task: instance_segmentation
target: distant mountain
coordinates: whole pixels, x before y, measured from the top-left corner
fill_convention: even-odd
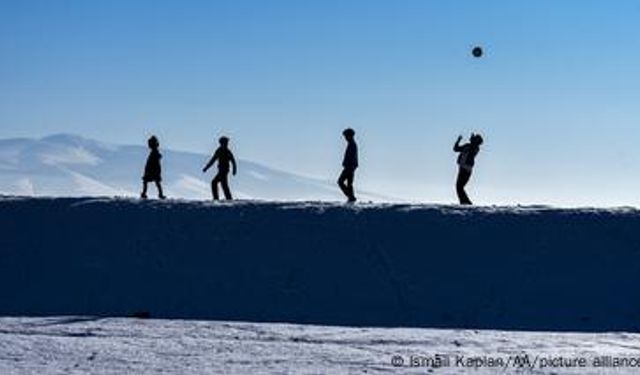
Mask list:
[[[138,196],[141,188],[141,177],[148,152],[147,147],[108,144],[74,135],[58,134],[39,139],[20,138],[0,140],[0,194],[38,196]],[[254,162],[239,160],[238,175],[230,180],[236,198],[275,200],[343,200],[342,194],[332,182],[305,177],[270,168]],[[201,168],[211,155],[200,154],[162,149],[164,187],[167,195],[172,198],[207,199],[211,197],[209,184],[215,169],[206,175],[201,172]],[[361,199],[378,200],[383,198],[372,194],[361,194]],[[155,188],[151,186],[150,197],[155,196]]]

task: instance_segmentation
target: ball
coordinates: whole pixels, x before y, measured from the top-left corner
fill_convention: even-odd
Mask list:
[[[472,49],[472,54],[475,58],[479,58],[482,57],[483,53],[484,53],[482,48],[478,46],[477,46]]]

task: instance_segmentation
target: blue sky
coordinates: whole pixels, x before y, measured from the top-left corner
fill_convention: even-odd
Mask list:
[[[355,128],[360,142],[362,166],[357,177],[361,187],[404,198],[440,202],[454,201],[455,156],[450,147],[458,133],[481,132],[486,139],[470,189],[472,197],[484,204],[545,203],[567,205],[640,205],[640,150],[637,146],[640,134],[640,2],[619,0],[503,1],[326,1],[64,1],[0,0],[0,134],[1,138],[68,132],[112,142],[143,144],[148,134],[157,134],[165,147],[209,153],[218,135],[227,133],[238,156],[301,174],[335,179],[344,145],[339,132],[347,125]],[[478,43],[487,51],[483,59],[471,58],[470,49]]]

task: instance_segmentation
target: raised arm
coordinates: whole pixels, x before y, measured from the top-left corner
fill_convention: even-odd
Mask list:
[[[458,136],[458,137],[453,147],[454,152],[460,152],[462,149],[460,145],[461,139],[462,141],[462,136]]]
[[[215,162],[218,159],[219,155],[218,151],[216,151],[212,157],[203,169],[203,172],[206,172]]]

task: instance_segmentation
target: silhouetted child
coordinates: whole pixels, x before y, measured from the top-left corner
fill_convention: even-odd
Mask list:
[[[480,135],[471,133],[470,142],[461,146],[460,142],[463,136],[459,136],[453,148],[454,151],[459,153],[457,161],[459,168],[456,184],[456,191],[461,205],[470,205],[472,204],[464,189],[470,178],[472,173],[473,167],[475,163],[475,158],[480,149],[480,145],[483,143],[483,139]]]
[[[233,169],[232,172],[235,177],[237,171],[236,162],[233,153],[228,149],[229,138],[223,136],[219,138],[219,146],[212,157],[203,169],[205,173],[217,160],[218,164],[218,172],[211,182],[212,195],[214,200],[219,200],[217,185],[220,183],[224,192],[225,198],[230,201],[232,198],[228,183],[228,176],[231,165]]]
[[[352,203],[356,201],[353,184],[354,183],[355,171],[358,166],[358,154],[357,145],[354,138],[355,132],[352,128],[346,128],[342,134],[347,142],[347,146],[345,152],[342,164],[343,170],[340,175],[337,182],[340,188],[347,198],[349,203]]]
[[[143,177],[143,190],[141,194],[142,199],[147,199],[147,184],[150,182],[154,182],[157,188],[159,198],[163,199],[167,198],[163,194],[161,183],[161,166],[160,161],[162,157],[159,151],[159,141],[154,135],[148,139],[148,146],[151,150],[147,159]]]

